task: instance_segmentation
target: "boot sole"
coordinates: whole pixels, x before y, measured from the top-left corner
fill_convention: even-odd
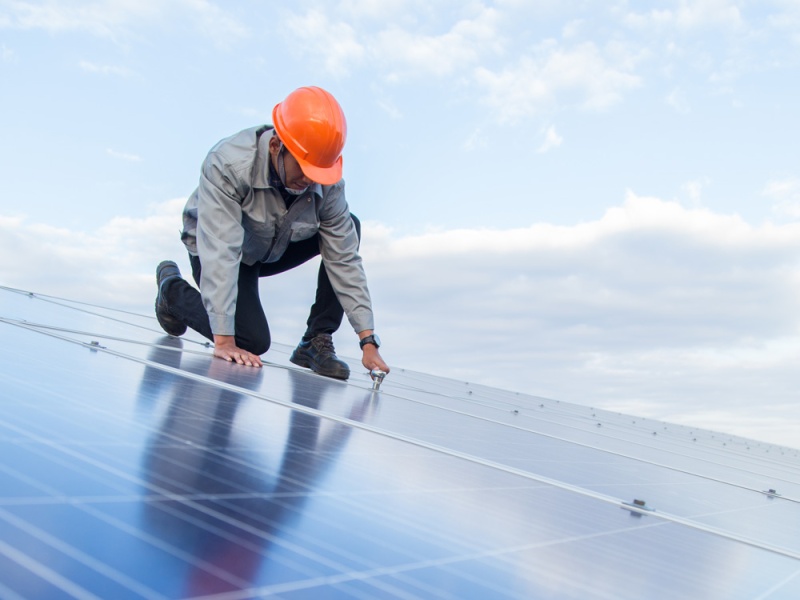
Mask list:
[[[176,337],[182,336],[187,330],[187,326],[179,321],[170,316],[164,316],[160,310],[158,300],[156,300],[155,306],[155,310],[158,323],[167,334]]]
[[[177,269],[177,265],[170,261],[164,261],[158,267],[156,272],[157,283],[159,290],[155,302],[155,311],[158,323],[167,334],[176,337],[182,336],[187,330],[187,326],[182,322],[170,315],[161,297],[163,284],[170,279],[181,278],[180,273]],[[161,278],[162,265],[166,264],[175,267],[176,273],[165,277]]]

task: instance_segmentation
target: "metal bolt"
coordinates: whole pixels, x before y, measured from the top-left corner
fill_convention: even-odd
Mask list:
[[[370,375],[373,381],[372,391],[379,391],[380,386],[387,373],[381,370],[377,369],[370,370]]]

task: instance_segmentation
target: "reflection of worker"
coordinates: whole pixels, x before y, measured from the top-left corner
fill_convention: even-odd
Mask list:
[[[389,370],[379,353],[379,340],[374,333],[373,313],[366,278],[359,253],[360,225],[345,201],[341,154],[346,140],[346,121],[341,108],[331,94],[317,87],[298,88],[272,110],[274,125],[249,128],[217,143],[203,163],[200,183],[184,208],[182,240],[188,250],[194,278],[201,293],[182,279],[176,263],[164,260],[157,268],[158,293],[155,312],[166,333],[181,336],[189,327],[215,342],[214,356],[250,366],[261,366],[259,355],[267,351],[271,342],[268,324],[259,297],[258,278],[282,273],[321,254],[316,296],[308,318],[306,333],[289,360],[326,376],[347,379],[350,367],[336,357],[331,335],[339,328],[344,312],[357,333],[363,353],[362,362],[367,369]]]
[[[151,406],[169,393],[169,404],[156,434],[150,439],[143,457],[142,476],[148,487],[148,501],[142,504],[145,531],[190,555],[192,560],[159,564],[161,580],[186,587],[177,596],[195,597],[246,589],[272,583],[270,569],[264,568],[273,546],[281,547],[302,516],[304,506],[346,446],[353,427],[337,422],[327,423],[317,415],[292,410],[281,461],[275,470],[253,459],[259,449],[247,446],[237,434],[237,411],[248,397],[232,389],[199,382],[148,368],[140,388],[142,406]],[[182,370],[246,389],[258,389],[262,384],[261,371],[248,370],[207,359],[184,365]],[[292,403],[317,410],[326,394],[344,389],[334,383],[289,370]],[[350,406],[346,418],[362,422],[371,404],[372,394],[366,394]],[[149,360],[179,369],[182,356],[178,352],[155,349]]]

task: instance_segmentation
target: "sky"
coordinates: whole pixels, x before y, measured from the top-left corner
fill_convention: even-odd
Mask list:
[[[0,285],[150,313],[155,293],[154,266],[168,257],[190,272],[179,234],[181,206],[197,185],[201,161],[215,142],[246,127],[270,122],[272,107],[299,85],[320,85],[337,97],[349,121],[344,167],[348,203],[363,224],[362,249],[385,359],[394,366],[800,448],[800,110],[800,0],[542,1],[357,0],[276,2],[188,0],[0,1]],[[274,340],[289,344],[299,340],[314,293],[316,263],[261,283]],[[334,338],[340,355],[359,356],[347,322]]]

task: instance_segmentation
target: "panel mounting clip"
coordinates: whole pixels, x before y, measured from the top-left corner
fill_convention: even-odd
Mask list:
[[[655,509],[648,506],[645,500],[635,499],[631,502],[622,502],[623,506],[620,508],[626,509],[626,507],[631,507],[637,510],[631,510],[629,509],[632,516],[641,517],[644,511],[649,512],[655,512]]]

